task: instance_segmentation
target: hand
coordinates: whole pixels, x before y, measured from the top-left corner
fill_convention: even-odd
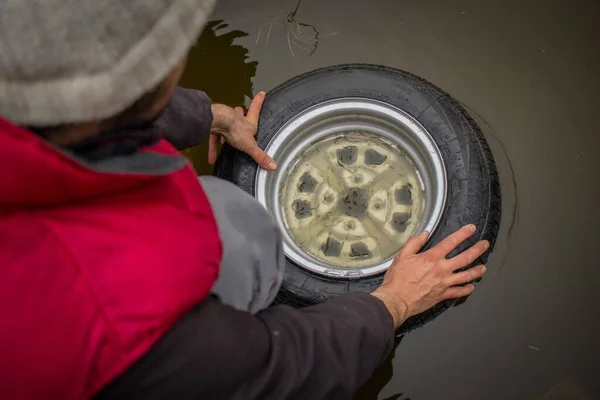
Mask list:
[[[209,144],[208,163],[213,164],[216,162],[219,142],[224,143],[226,142],[235,148],[250,155],[258,164],[261,167],[270,170],[275,170],[277,166],[273,159],[269,156],[258,146],[254,137],[257,133],[258,123],[261,108],[265,98],[265,92],[260,92],[254,98],[249,108],[246,116],[244,116],[244,110],[240,107],[233,108],[220,104],[215,104],[212,106],[213,118],[213,123],[211,127],[211,134],[209,138]]]
[[[459,272],[455,271],[472,263],[489,248],[489,242],[481,241],[453,258],[447,259],[447,255],[475,233],[476,229],[475,225],[468,225],[449,236],[437,245],[425,252],[418,254],[419,250],[423,247],[430,235],[426,232],[410,238],[396,257],[386,274],[382,285],[371,294],[382,300],[394,318],[395,328],[399,327],[407,318],[425,311],[444,300],[463,297],[472,293],[475,286],[471,284],[463,285],[483,276],[485,272],[485,266],[481,265]]]

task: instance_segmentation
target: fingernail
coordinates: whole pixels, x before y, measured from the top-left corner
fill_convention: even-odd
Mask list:
[[[474,233],[475,231],[476,233],[476,226],[473,224],[472,224],[468,226],[469,230]]]
[[[428,231],[424,231],[420,234],[424,236],[429,236],[429,232]]]
[[[482,273],[485,273],[487,269],[486,266],[482,266]]]
[[[267,167],[271,170],[275,170],[277,168],[277,164],[273,161],[269,162],[269,163]]]
[[[485,241],[484,244],[484,249],[487,250],[490,246],[490,245],[489,241]]]

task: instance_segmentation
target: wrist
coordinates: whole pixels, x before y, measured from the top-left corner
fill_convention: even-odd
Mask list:
[[[211,132],[214,133],[222,134],[229,131],[233,120],[231,113],[235,111],[231,108],[225,105],[221,104],[212,104],[211,108],[213,119],[211,126]]]
[[[392,316],[394,323],[394,329],[396,329],[407,319],[408,315],[408,307],[395,295],[391,294],[384,288],[381,287],[370,294],[382,301]]]

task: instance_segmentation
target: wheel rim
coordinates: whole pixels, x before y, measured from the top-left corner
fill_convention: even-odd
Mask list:
[[[440,222],[446,199],[447,187],[446,171],[440,151],[430,135],[416,120],[402,110],[383,102],[360,98],[343,98],[317,104],[292,118],[274,135],[265,150],[279,165],[277,171],[270,172],[260,169],[256,177],[255,190],[257,200],[270,211],[282,232],[285,255],[295,264],[313,273],[334,278],[354,278],[370,276],[382,273],[390,266],[394,255],[411,235],[426,230],[432,233]]]

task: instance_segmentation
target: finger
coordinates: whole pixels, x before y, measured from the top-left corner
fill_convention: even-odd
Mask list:
[[[475,225],[470,225],[464,226],[454,233],[450,235],[440,242],[440,243],[429,251],[439,256],[445,257],[456,248],[463,242],[470,237],[475,233],[476,229]]]
[[[239,114],[243,116],[244,116],[244,112],[243,108],[238,106],[237,108],[236,106],[234,110]]]
[[[221,144],[225,144],[226,140],[224,136],[221,136],[220,141]]]
[[[257,163],[261,167],[265,169],[273,171],[278,167],[274,160],[261,149],[260,149],[256,143],[246,153],[251,156]]]
[[[429,232],[425,231],[420,234],[411,237],[402,248],[400,252],[401,256],[407,256],[417,254],[425,244],[429,237]]]
[[[457,273],[453,273],[446,281],[449,286],[461,285],[467,283],[471,282],[477,279],[482,277],[485,273],[486,267],[482,265],[465,270]]]
[[[209,164],[213,164],[216,162],[218,150],[219,139],[219,135],[211,134],[210,136],[209,134],[208,151],[208,162]]]
[[[246,117],[250,123],[251,122],[256,128],[258,126],[258,122],[261,109],[265,99],[265,93],[261,91],[254,98],[249,107]]]
[[[490,245],[488,241],[482,240],[468,249],[464,251],[458,255],[446,261],[448,267],[452,272],[458,269],[469,265],[479,257],[487,251]]]
[[[467,296],[473,292],[475,288],[473,284],[462,286],[457,286],[451,287],[446,290],[442,296],[442,300],[451,299],[455,299]]]

